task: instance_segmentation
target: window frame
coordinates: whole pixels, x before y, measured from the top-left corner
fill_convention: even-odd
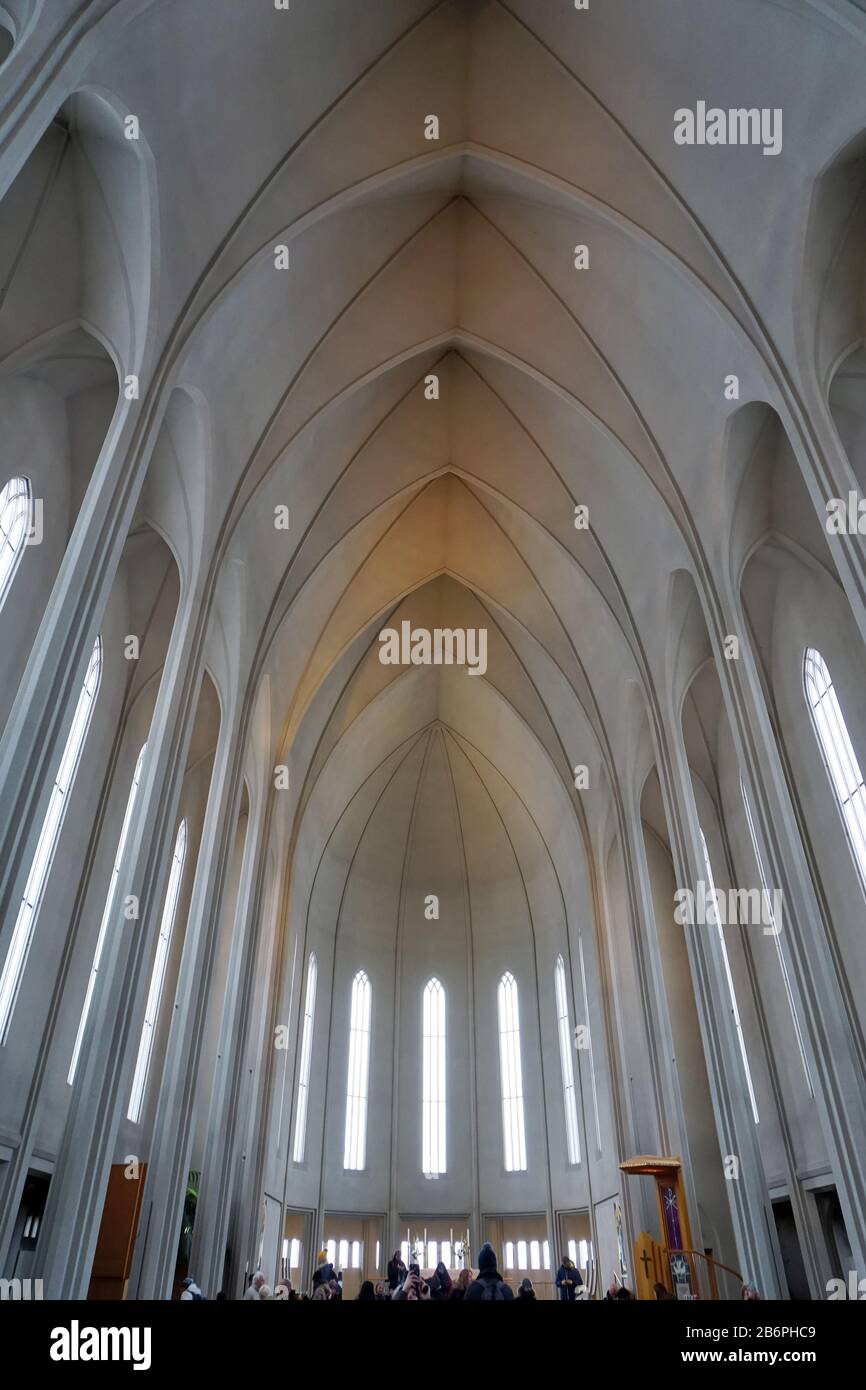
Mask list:
[[[436,1180],[447,1173],[447,1027],[446,1014],[447,1002],[444,987],[438,977],[432,976],[425,985],[422,996],[422,1173],[427,1180]]]
[[[806,647],[803,659],[803,689],[814,733],[840,819],[844,828],[849,850],[862,893],[866,898],[866,785],[829,668],[818,648]]]
[[[574,1168],[581,1164],[580,1128],[577,1104],[577,1089],[572,1054],[573,1037],[569,1020],[567,982],[564,959],[561,952],[557,955],[554,967],[554,977],[563,1103],[568,1163]]]
[[[369,1104],[370,1054],[372,1029],[372,984],[366,972],[362,968],[353,977],[351,991],[343,1165],[345,1171],[364,1171],[366,1164],[367,1123]]]
[[[12,475],[0,490],[0,612],[10,592],[26,548],[33,494],[31,480],[24,475]],[[20,485],[17,492],[9,492],[16,485]],[[6,559],[7,551],[11,551],[11,558]]]
[[[133,818],[143,771],[147,742],[145,742],[138,755],[127,800],[95,948],[67,1077],[67,1085],[73,1085],[95,991],[102,955],[107,938],[110,920],[113,914],[120,871]]]
[[[519,1011],[519,991],[516,979],[511,970],[506,970],[499,979],[497,990],[497,1013],[500,1061],[500,1091],[503,1137],[503,1165],[506,1173],[519,1173],[528,1171],[527,1157],[521,1038]]]
[[[309,1083],[311,1068],[313,1031],[314,1027],[317,989],[318,963],[315,951],[309,951],[303,1020],[296,1102],[295,1125],[293,1141],[293,1163],[300,1165],[304,1163],[306,1148],[306,1132],[309,1098]]]
[[[80,689],[73,716],[51,789],[19,906],[15,924],[0,975],[0,1046],[6,1043],[41,908],[88,733],[101,684],[103,665],[103,646],[101,636],[96,636],[84,680]]]
[[[140,1123],[148,1081],[155,1037],[173,935],[176,922],[188,846],[187,820],[182,817],[175,837],[170,870],[142,1026],[126,1119],[135,1124]]]

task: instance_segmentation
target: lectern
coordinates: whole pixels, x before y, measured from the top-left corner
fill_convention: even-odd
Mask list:
[[[698,1297],[698,1281],[693,1267],[692,1240],[681,1160],[675,1157],[644,1155],[623,1161],[619,1168],[626,1174],[647,1175],[655,1177],[662,1244],[661,1248],[644,1232],[635,1243],[635,1272],[639,1298],[654,1298],[654,1283],[661,1282],[680,1299],[690,1300]]]

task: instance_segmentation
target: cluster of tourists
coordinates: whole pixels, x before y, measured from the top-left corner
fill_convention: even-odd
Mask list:
[[[498,1271],[496,1254],[491,1243],[485,1243],[479,1251],[477,1276],[464,1267],[454,1278],[441,1260],[431,1275],[424,1277],[417,1262],[406,1265],[398,1249],[388,1263],[386,1280],[364,1280],[354,1301],[536,1301],[536,1294],[531,1278],[524,1277],[515,1292]],[[313,1275],[311,1291],[299,1293],[285,1280],[270,1286],[261,1270],[251,1275],[242,1301],[338,1301],[343,1299],[343,1275],[323,1253]],[[583,1301],[589,1295],[579,1269],[571,1258],[564,1255],[554,1281],[561,1301]],[[617,1275],[613,1275],[603,1301],[631,1301],[635,1296]],[[182,1281],[180,1301],[206,1301],[206,1297],[191,1274]],[[742,1287],[742,1300],[760,1302],[761,1296],[753,1282]],[[655,1283],[654,1292],[657,1301],[675,1300],[677,1296],[660,1283]],[[227,1294],[221,1292],[216,1295],[217,1301],[226,1300]]]

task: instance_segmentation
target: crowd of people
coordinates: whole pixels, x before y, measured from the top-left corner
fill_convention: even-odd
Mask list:
[[[524,1277],[515,1293],[498,1270],[496,1254],[490,1243],[485,1243],[479,1252],[477,1276],[464,1267],[454,1278],[441,1260],[431,1275],[424,1277],[417,1263],[405,1264],[399,1250],[395,1251],[387,1267],[385,1280],[364,1280],[355,1301],[535,1301],[536,1295],[531,1278]],[[272,1289],[261,1270],[251,1277],[243,1297],[243,1301],[330,1301],[343,1299],[343,1274],[323,1255],[313,1275],[311,1293],[298,1293],[287,1280],[279,1282]],[[584,1296],[581,1273],[569,1256],[564,1256],[556,1277],[556,1285],[561,1301],[573,1301]],[[192,1276],[188,1275],[182,1284],[181,1301],[198,1301],[206,1298]],[[606,1298],[631,1298],[629,1291],[614,1281]],[[216,1299],[223,1300],[227,1296],[221,1292]]]
[[[430,1276],[424,1277],[417,1263],[405,1264],[399,1250],[395,1251],[387,1267],[386,1280],[364,1280],[355,1301],[535,1301],[536,1294],[530,1277],[523,1278],[516,1293],[498,1271],[496,1253],[490,1243],[485,1243],[479,1251],[477,1276],[464,1267],[454,1279],[441,1261]],[[313,1275],[311,1293],[298,1293],[286,1280],[269,1287],[263,1273],[257,1272],[251,1278],[243,1297],[243,1301],[330,1301],[343,1299],[343,1274],[323,1255]],[[570,1257],[564,1255],[555,1280],[560,1301],[582,1301],[587,1295],[580,1271]],[[635,1296],[615,1274],[604,1296],[604,1301],[630,1301]],[[182,1284],[181,1301],[199,1301],[206,1297],[189,1274]],[[653,1290],[658,1301],[673,1300],[676,1296],[658,1282]],[[744,1300],[761,1300],[755,1284],[744,1284],[742,1295]],[[219,1293],[216,1300],[225,1300],[226,1294]]]

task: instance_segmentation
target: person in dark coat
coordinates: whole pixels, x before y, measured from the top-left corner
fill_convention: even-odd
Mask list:
[[[453,1286],[453,1282],[444,1262],[440,1261],[429,1281],[431,1297],[434,1300],[445,1300],[450,1298]]]
[[[466,1292],[465,1301],[480,1301],[484,1300],[513,1301],[514,1297],[512,1289],[505,1283],[497,1269],[496,1255],[491,1244],[486,1242],[478,1253],[479,1273]]]
[[[536,1301],[536,1294],[531,1279],[525,1277],[522,1281],[517,1294],[517,1301]]]
[[[396,1250],[392,1258],[388,1263],[387,1270],[388,1286],[392,1292],[403,1284],[407,1276],[407,1269],[402,1259],[400,1251]]]
[[[564,1256],[556,1277],[556,1285],[560,1291],[560,1299],[564,1301],[575,1301],[577,1297],[577,1289],[583,1282],[579,1271],[572,1260],[568,1256]]]
[[[362,1284],[356,1301],[375,1301],[375,1294],[373,1282],[369,1280],[365,1280]]]

